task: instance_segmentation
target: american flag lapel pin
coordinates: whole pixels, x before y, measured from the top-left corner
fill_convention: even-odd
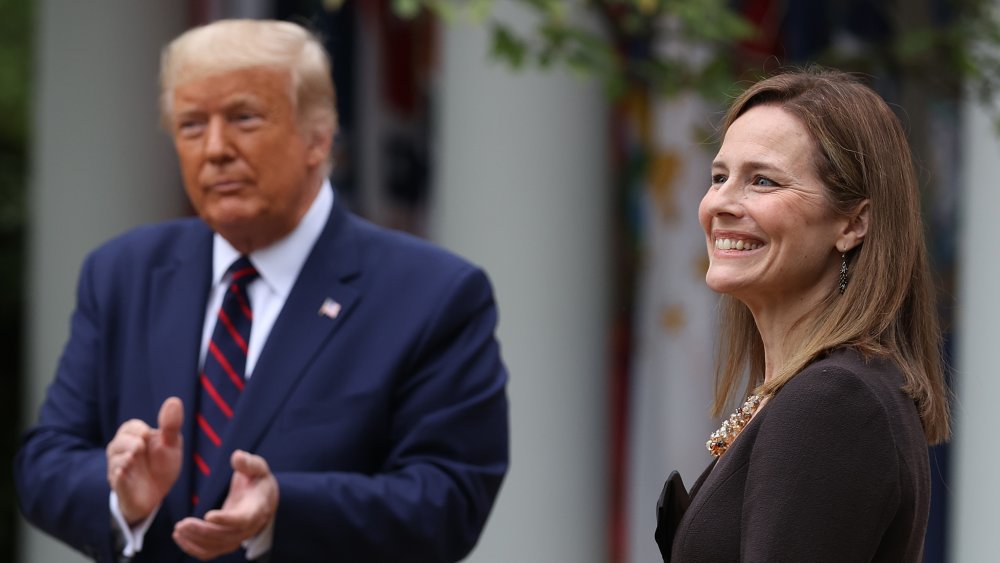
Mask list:
[[[330,319],[336,319],[342,308],[340,303],[330,298],[326,298],[322,304],[318,311],[318,315],[326,317]]]

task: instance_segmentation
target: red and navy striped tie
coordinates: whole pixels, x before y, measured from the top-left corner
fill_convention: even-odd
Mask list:
[[[194,489],[193,504],[197,506],[199,490],[211,472],[211,468],[229,462],[217,459],[221,454],[222,439],[245,384],[245,370],[247,355],[247,345],[253,316],[246,287],[260,275],[246,256],[242,256],[229,267],[228,274],[229,284],[219,311],[199,379],[200,394],[197,409],[193,459]]]

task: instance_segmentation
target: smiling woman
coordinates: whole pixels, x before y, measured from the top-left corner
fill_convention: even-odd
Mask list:
[[[926,445],[945,441],[949,435],[947,401],[940,357],[940,340],[921,226],[914,168],[904,132],[891,110],[872,90],[843,73],[819,70],[778,75],[753,85],[736,100],[725,117],[723,143],[712,166],[711,185],[698,208],[710,260],[705,282],[723,296],[720,352],[715,408],[717,414],[736,397],[744,381],[749,399],[706,444],[716,458],[687,494],[672,475],[661,499],[657,539],[665,561],[920,561],[928,516],[930,488]]]
[[[824,187],[813,161],[814,143],[799,120],[777,105],[769,104],[751,108],[728,129],[722,146],[713,164],[712,186],[702,200],[698,216],[706,233],[710,260],[706,281],[712,290],[737,298],[749,307],[763,336],[781,336],[801,317],[820,302],[830,290],[822,281],[839,266],[841,254],[862,243],[867,225],[867,202],[861,202],[851,215],[838,215],[827,202]],[[783,361],[772,354],[783,351],[780,346],[771,346],[772,355],[768,359],[772,365],[783,365]]]

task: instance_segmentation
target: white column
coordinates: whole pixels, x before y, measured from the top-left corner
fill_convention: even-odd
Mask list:
[[[955,423],[949,545],[950,560],[958,563],[995,560],[997,556],[997,524],[996,508],[1000,500],[1000,479],[997,475],[1000,454],[994,446],[994,434],[1000,385],[995,351],[1000,305],[996,295],[1000,273],[1000,253],[996,248],[996,212],[1000,207],[1000,159],[1000,142],[995,124],[996,114],[970,101],[964,108],[962,131],[963,175],[964,179],[960,246],[956,375],[954,418]]]
[[[494,282],[500,315],[499,337],[510,376],[509,392],[512,440],[512,465],[481,541],[468,560],[476,562],[599,562],[608,560],[608,368],[610,267],[609,254],[611,208],[606,104],[598,85],[560,71],[514,73],[489,58],[488,32],[480,26],[457,25],[443,30],[443,64],[438,103],[438,157],[430,227],[434,239],[485,267]],[[496,3],[498,15],[519,25],[531,25],[530,17],[507,3]]]
[[[93,2],[43,0],[36,5],[37,30],[35,46],[33,139],[29,207],[27,294],[28,320],[27,379],[24,403],[27,423],[33,421],[67,336],[68,322],[74,302],[75,282],[83,256],[101,242],[133,225],[182,213],[186,205],[168,136],[158,129],[157,78],[160,47],[184,28],[186,2],[137,2],[130,0],[104,0]],[[25,525],[22,537],[22,562],[83,561],[79,556]]]

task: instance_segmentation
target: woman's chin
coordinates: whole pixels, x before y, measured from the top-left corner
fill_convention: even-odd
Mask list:
[[[733,276],[718,274],[713,275],[710,271],[706,276],[706,285],[713,291],[720,294],[733,295],[746,287],[745,280],[734,278]]]

